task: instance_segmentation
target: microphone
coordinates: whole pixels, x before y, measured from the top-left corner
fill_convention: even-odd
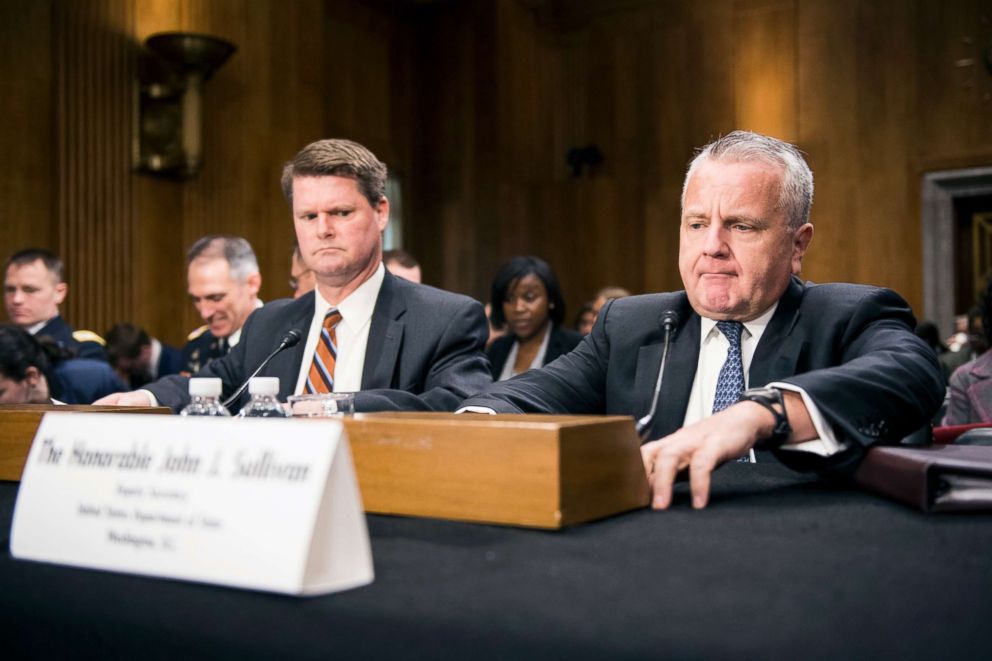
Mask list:
[[[646,441],[650,428],[653,424],[658,404],[665,366],[667,362],[670,341],[678,324],[678,314],[672,310],[667,310],[660,316],[660,324],[664,330],[664,345],[650,410],[647,414],[638,420],[635,428],[642,443]]]
[[[238,399],[248,385],[251,379],[258,375],[259,372],[280,352],[299,343],[302,338],[302,334],[300,330],[293,328],[286,332],[277,348],[265,358],[255,371],[245,380],[232,396],[223,402],[221,405],[227,408]]]

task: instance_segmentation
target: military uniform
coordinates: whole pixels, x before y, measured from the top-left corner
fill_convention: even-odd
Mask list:
[[[208,325],[203,325],[188,335],[187,341],[182,350],[182,374],[193,375],[212,361],[226,355],[230,348],[226,338],[218,338],[212,334]]]
[[[52,396],[65,404],[89,404],[109,394],[126,391],[127,387],[107,362],[93,359],[72,358],[55,363],[54,368],[55,377],[59,380],[58,387],[52,388]]]
[[[35,333],[36,337],[47,336],[63,347],[74,351],[75,356],[81,358],[87,358],[106,361],[105,346],[105,340],[96,333],[86,330],[74,331],[61,316],[57,315],[51,319],[39,330]]]

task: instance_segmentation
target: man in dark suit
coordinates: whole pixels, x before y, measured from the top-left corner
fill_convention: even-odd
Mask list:
[[[604,306],[590,335],[573,351],[544,368],[527,372],[464,402],[465,409],[507,412],[602,413],[644,416],[650,409],[664,343],[661,318],[670,310],[677,316],[659,400],[659,411],[647,429],[642,454],[656,509],[670,506],[675,476],[688,469],[694,508],[707,505],[711,472],[723,462],[738,459],[756,447],[775,448],[780,459],[797,468],[842,471],[852,468],[871,444],[895,441],[927,423],[942,402],[943,384],[933,352],[913,334],[914,321],[907,303],[890,290],[865,286],[803,284],[797,277],[814,230],[808,220],[813,188],[812,175],[801,153],[791,145],[766,136],[736,131],[705,147],[690,166],[683,191],[679,265],[685,291],[617,299]]]
[[[382,263],[382,233],[388,222],[389,203],[385,196],[386,167],[364,147],[346,140],[322,140],[305,147],[284,169],[283,188],[292,208],[298,244],[305,264],[316,273],[317,289],[297,299],[272,302],[250,315],[238,343],[226,357],[214,361],[196,375],[222,378],[225,398],[234,391],[293,328],[301,333],[304,340],[276,356],[260,374],[280,377],[280,396],[303,392],[356,392],[356,410],[453,410],[460,400],[490,384],[489,365],[482,352],[487,330],[482,306],[470,298],[405,281],[386,273]],[[145,390],[108,398],[100,403],[147,405],[153,399],[178,411],[188,402],[186,378],[168,377],[148,385]]]
[[[132,388],[140,387],[163,376],[180,373],[186,364],[180,351],[152,337],[142,328],[130,323],[118,323],[106,332],[107,350],[108,361],[120,377]]]
[[[5,267],[4,293],[6,310],[10,321],[38,337],[47,337],[75,356],[105,361],[104,341],[100,336],[89,330],[74,331],[71,327],[59,314],[59,305],[63,302],[68,291],[62,260],[48,249],[28,248],[17,252],[8,258]]]

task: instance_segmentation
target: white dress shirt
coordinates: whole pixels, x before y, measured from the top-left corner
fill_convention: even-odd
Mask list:
[[[513,370],[514,368],[519,350],[519,340],[515,339],[497,381],[504,381],[519,373]],[[535,369],[543,366],[548,347],[552,325],[548,323],[542,342],[537,353],[531,363],[528,369]]]
[[[684,427],[711,415],[720,371],[726,359],[730,345],[726,337],[716,326],[717,320],[701,317],[700,348],[696,372],[684,421]],[[847,447],[838,442],[830,426],[820,413],[812,400],[803,389],[786,383],[775,382],[767,385],[784,390],[798,392],[802,397],[820,438],[786,446],[781,449],[811,452],[823,456],[829,456]],[[745,388],[749,387],[749,369],[757,346],[778,305],[777,301],[772,307],[754,320],[744,322],[741,337],[741,352],[745,381]]]
[[[361,390],[366,351],[373,311],[384,279],[385,269],[381,262],[372,276],[335,307],[342,317],[335,330],[337,353],[334,370],[333,392],[353,392]],[[298,394],[302,393],[312,362],[325,316],[333,306],[322,297],[318,287],[315,291],[314,313],[308,334],[297,382],[294,392]]]

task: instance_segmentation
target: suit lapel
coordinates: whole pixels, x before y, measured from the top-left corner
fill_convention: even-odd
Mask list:
[[[289,322],[284,329],[283,334],[293,327],[301,332],[301,341],[295,345],[285,350],[270,363],[270,368],[280,380],[280,398],[284,400],[290,395],[294,394],[295,388],[304,359],[304,354],[307,337],[314,312],[314,300],[315,296],[312,292],[298,298],[288,311],[287,318]],[[312,358],[306,357],[308,363]]]
[[[373,312],[363,371],[362,390],[393,387],[393,376],[403,338],[404,324],[399,320],[406,311],[406,302],[395,276],[386,271]]]
[[[772,318],[762,335],[751,362],[748,383],[749,387],[760,387],[784,377],[795,373],[795,367],[802,351],[802,340],[798,337],[790,337],[800,317],[800,305],[804,289],[802,283],[794,276],[781,299]]]

